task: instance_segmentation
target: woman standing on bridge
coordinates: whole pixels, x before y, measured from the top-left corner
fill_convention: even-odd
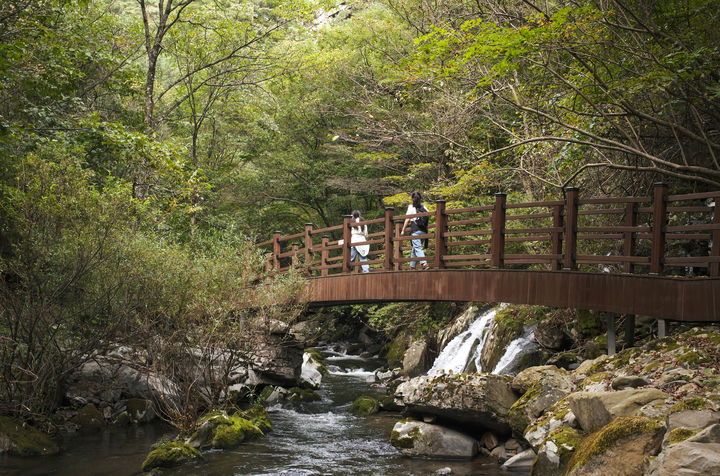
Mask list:
[[[421,235],[427,233],[427,226],[428,222],[427,217],[416,217],[411,219],[405,219],[401,231],[401,235],[403,235],[408,224],[410,225],[411,236]],[[419,191],[414,191],[411,196],[412,200],[412,204],[407,207],[406,215],[410,215],[420,213],[427,212],[427,210],[422,204],[422,196]],[[410,258],[424,258],[423,239],[411,239],[412,248]],[[428,269],[429,267],[426,261],[422,260],[420,263],[422,269]],[[410,261],[409,265],[411,269],[415,269],[416,265],[416,261]]]
[[[363,242],[368,240],[368,230],[367,225],[353,225],[351,228],[351,243]],[[360,245],[358,246],[351,246],[351,252],[350,261],[353,262],[359,257],[360,262],[367,261],[367,255],[369,251],[369,245]],[[352,213],[352,221],[355,223],[360,222],[364,220],[361,215],[359,210],[354,210]],[[361,265],[362,273],[369,273],[369,265]]]

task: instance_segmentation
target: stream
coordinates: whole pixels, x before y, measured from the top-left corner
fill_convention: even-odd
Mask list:
[[[381,395],[384,389],[372,388],[365,380],[382,363],[373,359],[364,359],[321,347],[330,375],[325,376],[318,392],[322,397],[321,401],[308,403],[275,405],[269,408],[273,429],[266,437],[244,444],[233,450],[204,452],[205,462],[164,471],[167,475],[281,475],[285,476],[316,475],[385,475],[389,476],[432,475],[440,468],[451,468],[454,475],[493,476],[502,474],[496,460],[480,456],[470,461],[454,461],[404,458],[389,442],[390,431],[401,415],[384,412],[368,417],[356,417],[348,413],[349,406],[359,394]],[[164,434],[172,433],[171,428],[158,424],[107,430],[101,435],[68,436],[63,443],[65,450],[59,455],[41,458],[17,458],[0,456],[0,475],[102,475],[115,476],[141,474],[139,468],[151,445]]]

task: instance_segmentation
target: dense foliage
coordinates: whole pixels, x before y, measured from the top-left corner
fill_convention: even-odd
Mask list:
[[[412,189],[462,205],[487,202],[497,190],[530,199],[559,195],[568,184],[583,186],[595,195],[642,193],[657,180],[672,181],[674,191],[701,190],[720,186],[720,81],[720,11],[712,0],[650,2],[615,0],[567,0],[556,2],[362,0],[350,3],[325,0],[5,0],[0,7],[0,387],[5,412],[40,413],[52,406],[62,376],[100,345],[169,336],[191,345],[200,345],[202,337],[224,335],[223,318],[242,311],[242,290],[263,280],[261,259],[246,243],[275,230],[294,231],[305,221],[329,227],[355,207],[372,219],[387,205],[404,206]],[[279,302],[291,302],[293,279],[264,288]],[[217,323],[216,333],[193,332],[191,323]],[[376,317],[378,327],[394,325],[379,312]],[[280,311],[263,303],[266,317]]]

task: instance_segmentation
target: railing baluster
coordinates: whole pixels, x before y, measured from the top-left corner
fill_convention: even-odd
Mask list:
[[[562,257],[562,231],[554,231],[551,238],[552,242],[551,247],[551,254],[558,256],[552,260],[550,267],[551,270],[560,270],[562,266],[561,263]],[[553,227],[562,229],[563,225],[563,205],[557,205],[553,207]]]
[[[401,231],[402,222],[395,222],[395,229],[393,245],[394,264],[394,268],[397,272],[402,269],[402,263],[398,261],[402,256],[402,241],[399,239],[402,238]]]
[[[279,271],[280,267],[280,258],[279,256],[281,252],[281,247],[280,242],[281,232],[276,230],[273,234],[273,267],[275,271]]]
[[[304,252],[305,265],[307,269],[307,273],[310,274],[310,267],[312,266],[313,246],[312,230],[315,224],[309,223],[305,223],[305,231],[304,242],[305,254]]]
[[[720,229],[716,229],[712,231],[712,244],[710,252],[710,257],[716,258],[720,257]],[[714,225],[720,225],[720,205],[718,202],[719,197],[715,197],[714,201],[713,222]],[[710,276],[720,276],[720,264],[718,261],[709,263],[708,271]]]
[[[491,253],[491,264],[492,268],[504,268],[504,262],[505,227],[506,210],[505,212],[506,197],[506,193],[495,193],[495,206],[493,211],[492,220]]]
[[[298,254],[299,246],[296,242],[291,245],[291,252],[292,250],[291,259],[291,265],[293,268],[297,267],[298,263],[299,263]]]
[[[625,257],[633,257],[636,252],[636,232],[624,232],[623,253]],[[633,227],[637,226],[637,203],[627,203],[625,209],[625,216],[624,225],[627,226]],[[624,261],[624,273],[634,273],[634,263],[631,261]]]
[[[447,215],[445,214],[446,200],[436,200],[435,223],[435,262],[434,266],[437,268],[443,268],[445,267],[443,258],[447,253],[446,239],[443,234],[447,231]]]
[[[566,194],[565,197],[566,201],[565,206],[565,221],[564,246],[565,250],[563,258],[563,269],[572,270],[576,269],[577,239],[578,205],[577,201],[579,194],[579,189],[576,187],[567,187],[565,190]]]
[[[320,271],[321,276],[328,276],[329,270],[325,266],[327,267],[329,250],[327,249],[329,238],[327,235],[323,235],[321,239],[321,246],[320,259],[321,273]]]
[[[662,273],[664,266],[664,256],[666,236],[665,229],[667,222],[667,215],[666,211],[667,203],[666,199],[668,188],[667,184],[661,183],[657,183],[653,185],[653,215],[652,238],[652,244],[650,266],[650,274],[658,274]]]
[[[350,215],[345,215],[343,218],[343,243],[342,252],[343,260],[342,273],[350,273],[350,254],[351,228],[350,228],[352,216]]]
[[[393,247],[394,227],[393,223],[394,209],[393,207],[385,207],[384,236],[384,269],[387,271],[393,271],[394,253]]]

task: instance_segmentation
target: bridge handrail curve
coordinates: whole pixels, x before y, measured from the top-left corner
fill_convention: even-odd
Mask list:
[[[716,206],[720,191],[669,195],[666,184],[655,184],[650,197],[579,197],[579,189],[572,187],[565,189],[565,199],[522,203],[506,203],[506,194],[496,194],[494,205],[447,209],[443,200],[436,201],[434,210],[410,215],[395,215],[393,207],[386,208],[383,217],[355,222],[346,215],[342,224],[318,229],[308,222],[302,232],[284,236],[275,231],[272,239],[258,243],[257,247],[270,247],[267,257],[267,269],[282,272],[292,267],[300,267],[310,276],[326,276],[336,273],[360,272],[360,265],[369,264],[372,270],[395,271],[407,269],[405,264],[414,260],[404,255],[411,248],[403,244],[412,239],[428,239],[432,244],[426,248],[427,260],[433,268],[495,268],[542,265],[552,271],[573,270],[589,266],[601,266],[600,272],[666,274],[679,268],[701,268],[699,274],[714,277],[720,276],[720,207]],[[351,226],[374,228],[366,241],[351,243],[378,246],[369,253],[367,262],[350,261]],[[399,234],[404,219],[427,216],[431,219],[427,233],[414,237]],[[676,255],[679,246],[667,246],[682,242],[685,255]],[[508,214],[508,210],[539,209],[523,213]],[[674,202],[694,202],[670,206]],[[479,236],[484,239],[467,239]]]

